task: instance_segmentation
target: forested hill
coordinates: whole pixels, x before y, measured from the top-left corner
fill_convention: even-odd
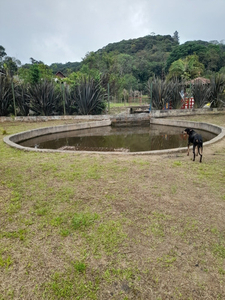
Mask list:
[[[50,77],[60,71],[67,77],[69,81],[74,82],[81,76],[87,75],[98,79],[100,74],[107,74],[108,82],[118,90],[145,90],[146,84],[150,78],[156,77],[163,80],[168,79],[190,80],[200,76],[210,78],[211,75],[218,73],[225,73],[225,43],[214,41],[209,42],[201,41],[189,41],[183,44],[179,45],[179,37],[174,32],[174,35],[150,35],[134,39],[124,40],[115,43],[111,43],[96,51],[88,52],[80,62],[55,63],[47,67],[43,62],[32,59],[31,64],[27,64],[19,68],[19,76],[26,81],[30,80],[30,69],[39,68],[40,77]],[[6,56],[2,62],[2,66],[6,65],[10,63],[15,65],[15,70],[18,69],[16,63],[12,61]]]
[[[147,51],[151,53],[152,54],[158,51],[165,52],[171,52],[174,46],[178,45],[178,41],[169,35],[164,36],[160,35],[149,35],[147,36],[134,39],[124,40],[123,40],[119,42],[109,44],[103,48],[97,51],[97,53],[104,52],[104,51],[108,53],[110,52],[114,52],[126,54],[133,55],[139,52],[140,51]]]
[[[164,79],[168,74],[170,66],[175,62],[181,59],[182,60],[194,55],[189,61],[183,61],[183,67],[188,64],[193,64],[199,69],[198,73],[205,76],[209,76],[214,72],[219,72],[225,68],[225,45],[216,41],[209,42],[201,41],[189,41],[180,45],[178,37],[169,35],[149,35],[140,38],[125,40],[119,42],[111,43],[95,52],[88,52],[81,62],[69,62],[65,64],[52,64],[50,67],[54,73],[60,71],[68,75],[73,72],[81,71],[83,73],[88,73],[92,75],[98,71],[105,73],[114,74],[120,77],[126,76],[125,81],[131,82],[135,82],[144,83],[151,77],[155,76]]]
[[[70,74],[71,72],[75,72],[79,69],[80,63],[81,62],[68,62],[64,64],[62,63],[54,63],[50,65],[50,69],[52,70],[53,74],[55,74],[60,71],[61,72],[66,75]]]
[[[109,67],[110,61],[115,60],[119,54],[130,55],[130,60],[135,59],[134,63],[137,67],[138,63],[137,60],[142,60],[142,64],[152,62],[156,62],[152,68],[154,73],[158,67],[160,71],[157,73],[160,73],[163,65],[168,57],[170,53],[177,44],[178,46],[178,41],[169,35],[164,36],[160,35],[150,35],[134,39],[124,40],[119,42],[111,43],[95,52],[88,52],[84,58],[81,63],[75,62],[68,62],[65,64],[59,63],[55,63],[49,66],[54,73],[60,71],[68,75],[68,73],[75,72],[82,68],[83,65],[88,64],[91,68],[99,66],[105,68]],[[104,63],[100,63],[99,60],[108,61],[104,67],[103,67]],[[93,62],[96,61],[96,64]],[[127,58],[128,61],[128,55]]]

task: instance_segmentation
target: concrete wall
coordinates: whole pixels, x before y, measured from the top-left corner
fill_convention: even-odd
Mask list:
[[[213,109],[209,108],[203,109],[182,109],[160,110],[152,110],[150,114],[148,113],[142,113],[130,114],[130,108],[126,108],[126,111],[120,114],[116,115],[76,115],[54,116],[29,116],[23,117],[25,116],[9,117],[0,117],[0,123],[3,122],[40,122],[58,120],[68,120],[95,121],[106,120],[111,119],[113,123],[122,123],[126,124],[130,120],[133,118],[135,124],[136,120],[145,122],[149,117],[160,118],[169,117],[197,115],[208,114],[225,114],[225,108],[217,109],[218,108]]]
[[[110,116],[111,121],[113,126],[119,127],[120,126],[134,126],[149,125],[150,121],[150,114],[146,113],[142,113],[140,114],[122,114],[114,116]]]
[[[63,116],[27,116],[7,117],[0,117],[0,123],[3,122],[41,122],[59,120],[79,120],[83,121],[85,120],[94,121],[107,120],[109,119],[109,115],[86,115],[82,116],[78,115],[67,115]]]
[[[203,144],[205,146],[209,145],[222,139],[225,135],[225,128],[210,124],[204,123],[194,122],[182,120],[172,120],[168,118],[150,118],[150,114],[139,114],[137,115],[131,115],[112,117],[112,120],[109,119],[101,121],[96,121],[71,124],[37,129],[31,130],[13,135],[4,137],[3,141],[10,146],[16,148],[26,151],[51,152],[65,152],[64,150],[42,149],[37,149],[26,147],[21,146],[17,144],[20,141],[42,135],[61,132],[98,127],[105,126],[109,126],[114,123],[119,125],[120,121],[123,126],[133,124],[133,122],[136,124],[143,122],[149,124],[154,124],[170,126],[178,126],[182,128],[190,127],[192,128],[205,130],[218,135],[215,138]],[[187,146],[182,148],[169,149],[141,152],[99,152],[95,151],[94,153],[104,154],[121,155],[147,155],[183,152],[187,151]],[[88,152],[82,151],[76,151],[76,153],[86,153]],[[65,151],[70,152],[74,153],[74,151]]]
[[[87,129],[106,126],[111,126],[111,122],[108,118],[108,120],[79,123],[63,125],[50,127],[46,127],[37,129],[30,130],[12,135],[4,137],[4,141],[12,147],[14,147],[22,149],[27,148],[21,146],[17,144],[21,141],[25,140],[39,136],[44,135],[56,133],[71,131],[83,129]],[[30,148],[26,149],[30,151]]]
[[[176,120],[156,118],[151,118],[150,121],[151,124],[162,125],[173,126],[177,126],[185,129],[186,128],[200,129],[206,131],[211,132],[217,135],[219,135],[220,134],[222,130],[220,126],[215,125],[207,123],[190,121],[184,120]]]
[[[150,121],[151,124],[161,125],[172,126],[177,126],[182,128],[183,126],[183,129],[188,128],[192,128],[197,130],[200,129],[206,131],[211,132],[217,135],[216,137],[209,141],[204,143],[204,146],[206,146],[219,141],[223,138],[225,137],[225,128],[215,125],[207,123],[202,122],[198,122],[182,120],[160,119],[162,118],[151,118]]]
[[[207,108],[203,109],[203,108],[201,109],[180,109],[162,110],[152,110],[150,113],[151,117],[158,118],[172,117],[189,116],[199,115],[222,114],[220,113],[224,114],[225,112],[224,108],[220,109],[214,108],[216,109]]]

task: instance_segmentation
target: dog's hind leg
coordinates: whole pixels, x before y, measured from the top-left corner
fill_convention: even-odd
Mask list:
[[[198,156],[199,152],[199,149],[200,148],[196,147],[195,155]]]
[[[195,161],[195,149],[196,145],[194,143],[193,145],[193,161]]]
[[[198,143],[198,150],[200,157],[200,162],[202,162],[202,157],[203,149],[203,145],[201,141],[199,145]]]
[[[200,154],[200,164],[202,161],[202,154],[198,153]]]

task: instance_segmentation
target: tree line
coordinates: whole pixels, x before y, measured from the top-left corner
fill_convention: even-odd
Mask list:
[[[124,94],[137,90],[152,97],[155,108],[163,108],[164,102],[173,102],[173,108],[179,107],[181,90],[186,90],[194,96],[196,103],[200,108],[205,102],[212,102],[214,106],[224,105],[225,69],[225,46],[223,42],[213,41],[209,42],[199,41],[190,41],[180,45],[178,32],[176,31],[173,36],[168,35],[164,36],[154,34],[136,39],[132,39],[110,44],[95,52],[88,52],[81,62],[55,63],[49,66],[43,62],[32,58],[29,64],[22,65],[18,59],[7,56],[5,48],[0,45],[0,115],[14,114],[19,115],[26,115],[30,112],[43,115],[50,114],[99,113],[105,110],[105,102],[109,84],[110,90],[110,95],[118,99],[124,99]],[[90,86],[98,97],[91,100],[86,101],[84,96]],[[207,84],[198,81],[194,84],[190,84],[191,80],[201,77],[210,79]],[[56,71],[61,71],[67,78],[55,80]],[[94,99],[97,105],[90,102]]]

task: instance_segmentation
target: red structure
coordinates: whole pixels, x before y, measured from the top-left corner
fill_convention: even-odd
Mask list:
[[[189,98],[185,97],[186,98],[182,99],[181,103],[182,103],[181,109],[192,109],[194,106],[194,98],[192,97]]]

